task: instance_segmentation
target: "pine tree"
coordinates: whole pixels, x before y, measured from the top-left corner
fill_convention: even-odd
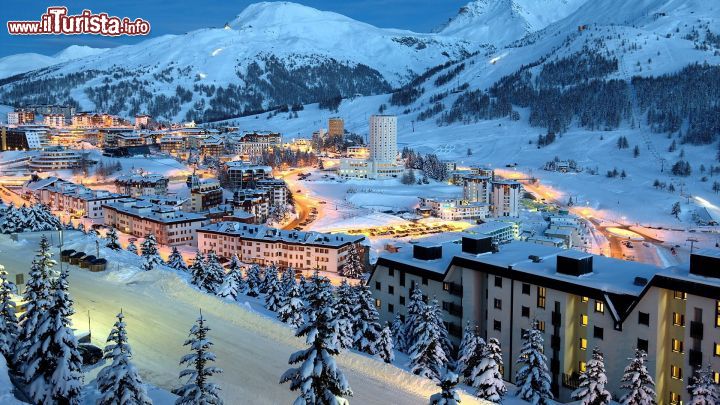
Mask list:
[[[574,399],[579,400],[581,405],[605,405],[609,404],[612,398],[611,394],[606,388],[608,381],[605,371],[604,361],[602,353],[596,348],[592,352],[592,357],[587,363],[585,372],[580,377],[580,386],[570,395]]]
[[[184,386],[172,391],[181,398],[176,399],[176,405],[222,405],[223,401],[219,397],[220,386],[210,381],[211,376],[223,372],[219,368],[207,365],[216,360],[216,355],[209,350],[213,344],[207,335],[210,330],[201,314],[190,330],[189,338],[185,341],[184,346],[189,346],[191,353],[182,357],[180,364],[188,367],[180,372],[179,379],[187,378]]]
[[[164,264],[164,263],[158,252],[157,245],[157,241],[154,235],[148,234],[142,244],[141,255],[143,258],[143,268],[148,271],[154,269],[158,266]]]
[[[338,339],[341,349],[347,349],[352,347],[354,343],[354,331],[357,315],[358,299],[355,289],[344,279],[336,291],[336,298],[335,303],[336,317],[338,321]]]
[[[7,279],[7,272],[4,271],[4,267],[0,264],[0,354],[10,361],[11,355],[15,352],[14,348],[16,344],[20,329],[19,328],[15,310],[15,304],[12,300],[11,296],[16,290],[16,286]]]
[[[391,327],[394,343],[395,349],[396,349],[404,353],[407,349],[405,338],[405,324],[402,319],[399,313],[394,318]]]
[[[468,321],[464,330],[463,336],[461,340],[455,372],[464,380],[468,379],[473,368],[478,364],[482,357],[485,344],[484,340],[480,337],[476,327],[471,326],[469,321]]]
[[[97,380],[98,389],[101,395],[97,402],[98,405],[151,405],[152,401],[147,394],[146,388],[135,367],[131,362],[132,352],[128,342],[124,314],[120,312],[107,340],[108,344],[104,347],[104,359],[111,362],[98,373]]]
[[[110,228],[106,234],[106,247],[109,248],[113,250],[121,250],[121,247],[118,241],[118,235],[115,229],[114,228]]]
[[[182,256],[177,247],[173,247],[170,255],[168,259],[167,266],[171,268],[185,272],[187,272],[188,268]]]
[[[284,291],[287,292],[292,286],[296,284],[295,275],[295,271],[292,267],[287,267],[282,273],[281,280],[281,284]]]
[[[223,284],[220,287],[217,293],[218,296],[230,299],[234,301],[237,301],[239,294],[242,292],[244,283],[242,276],[242,270],[238,267],[231,266],[225,276]]]
[[[254,264],[246,271],[246,283],[247,287],[246,294],[251,297],[257,297],[260,293],[259,288],[261,280],[260,279],[260,269],[258,265]]]
[[[43,404],[58,403],[70,405],[76,405],[80,403],[83,384],[82,359],[78,350],[78,343],[73,331],[70,326],[70,318],[73,314],[72,301],[68,293],[67,276],[67,269],[62,269],[58,278],[53,281],[47,312],[37,330],[36,339],[31,342],[27,354],[24,372],[24,377],[28,384],[28,392],[33,401]]]
[[[264,268],[263,273],[261,280],[259,284],[259,291],[263,294],[267,294],[269,287],[270,283],[274,283],[277,279],[278,272],[277,268],[274,264],[270,264],[270,265]]]
[[[448,369],[445,370],[437,385],[442,391],[431,396],[430,401],[430,405],[457,405],[461,403],[460,397],[456,390],[456,386],[460,383],[461,377]]]
[[[282,376],[280,380],[281,384],[289,381],[291,391],[300,390],[300,396],[295,400],[294,405],[339,405],[348,403],[343,397],[352,395],[352,391],[343,373],[337,367],[333,357],[339,354],[339,348],[337,342],[337,322],[330,283],[328,279],[324,277],[314,276],[312,280],[313,285],[307,298],[307,304],[304,309],[306,322],[296,331],[296,337],[306,337],[306,342],[311,347],[291,354],[289,361],[291,365],[300,363],[298,367],[288,369]]]
[[[409,355],[410,361],[409,366],[413,374],[420,375],[439,382],[443,366],[449,362],[448,354],[444,349],[443,339],[447,339],[442,330],[445,330],[437,300],[433,299],[431,303],[423,306],[422,311],[415,321],[415,328],[411,331],[416,340],[411,347]]]
[[[362,279],[364,272],[364,267],[358,251],[356,244],[351,244],[347,254],[346,264],[342,269],[342,276],[355,279]]]
[[[672,207],[671,210],[671,214],[677,218],[675,219],[679,219],[679,216],[682,211],[681,207],[679,202],[675,202]]]
[[[298,284],[293,283],[285,293],[279,309],[278,308],[277,315],[278,319],[285,323],[289,324],[292,328],[297,329],[303,324],[303,307],[302,292]]]
[[[225,277],[225,270],[219,262],[218,258],[214,251],[208,251],[204,265],[204,269],[205,273],[203,281],[200,285],[201,289],[207,292],[215,294],[217,292],[224,281]]]
[[[51,285],[50,278],[53,267],[56,263],[49,252],[50,246],[48,240],[43,236],[40,241],[38,253],[32,263],[28,281],[25,288],[23,298],[25,302],[25,312],[20,315],[19,322],[20,332],[18,336],[13,362],[23,375],[26,366],[31,344],[39,339],[39,327],[48,314],[48,309],[51,304]]]
[[[354,329],[353,347],[359,351],[371,354],[376,354],[378,350],[377,345],[380,339],[382,328],[378,322],[379,316],[377,309],[375,306],[373,296],[366,282],[362,282],[357,288],[357,298],[356,315],[353,331]]]
[[[410,351],[412,346],[417,342],[417,336],[414,335],[414,331],[418,328],[418,323],[420,322],[424,309],[426,305],[424,301],[422,292],[416,282],[412,286],[410,291],[409,302],[407,306],[407,316],[405,324],[406,347],[408,352]]]
[[[691,383],[688,387],[688,390],[691,396],[689,403],[689,405],[714,405],[720,402],[720,387],[713,379],[713,371],[708,365],[705,370],[701,369],[696,370]]]
[[[380,338],[377,344],[377,348],[379,356],[383,359],[385,363],[392,363],[395,358],[394,354],[393,337],[389,322],[387,323],[380,333]]]
[[[277,312],[280,307],[280,303],[283,295],[283,287],[279,279],[276,267],[271,266],[266,269],[265,280],[266,287],[265,306],[269,311]]]
[[[126,249],[128,251],[136,255],[138,254],[138,249],[134,241],[130,241]]]
[[[537,326],[537,321],[533,321],[529,330],[525,331],[522,336],[523,342],[520,353],[520,356],[516,362],[519,366],[515,378],[518,389],[518,397],[534,404],[544,405],[549,403],[549,400],[553,398],[550,388],[551,382],[551,378],[548,370],[546,357],[543,353],[543,338],[542,333]]]
[[[498,338],[490,338],[484,348],[482,358],[478,364],[472,369],[469,379],[472,387],[476,389],[476,396],[491,402],[500,403],[507,390],[502,377],[500,370],[503,366],[502,353]]]
[[[645,365],[646,354],[643,350],[636,349],[634,358],[628,359],[632,362],[625,368],[621,388],[629,391],[620,399],[620,403],[628,405],[652,405],[656,404],[654,386],[654,382]]]

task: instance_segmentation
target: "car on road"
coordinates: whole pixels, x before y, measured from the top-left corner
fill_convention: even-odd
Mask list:
[[[297,191],[296,189],[296,193],[301,193],[302,192],[299,188]]]

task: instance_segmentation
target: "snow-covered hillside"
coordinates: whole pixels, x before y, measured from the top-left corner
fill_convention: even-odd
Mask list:
[[[53,65],[60,63],[93,55],[100,54],[108,49],[101,48],[93,48],[85,46],[73,45],[51,56],[48,56],[35,53],[23,53],[0,58],[0,79]]]

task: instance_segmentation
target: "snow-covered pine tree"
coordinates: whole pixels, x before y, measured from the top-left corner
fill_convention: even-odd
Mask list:
[[[407,317],[405,323],[405,339],[407,351],[408,353],[417,341],[417,336],[414,335],[414,331],[418,329],[418,324],[422,317],[426,304],[423,298],[423,295],[417,283],[414,282],[410,290],[410,294],[407,309]]]
[[[259,286],[259,291],[263,294],[267,294],[270,284],[277,281],[278,273],[278,269],[274,264],[270,264],[264,268],[262,277]]]
[[[189,271],[191,275],[191,284],[199,286],[204,279],[205,269],[205,258],[203,254],[199,251],[197,251],[192,263],[189,267]]]
[[[97,384],[100,395],[96,405],[151,405],[152,401],[147,394],[146,388],[135,367],[131,362],[132,352],[128,342],[124,314],[120,312],[107,340],[107,344],[104,349],[104,359],[111,362],[97,374]]]
[[[47,314],[37,328],[36,340],[33,340],[28,348],[24,372],[24,377],[28,384],[28,392],[33,401],[40,404],[49,404],[60,403],[70,405],[80,404],[83,384],[82,358],[78,350],[78,343],[70,324],[70,318],[74,312],[72,306],[73,302],[68,293],[67,269],[62,269],[58,278],[52,281]]]
[[[219,288],[217,295],[221,297],[230,299],[236,302],[239,295],[243,290],[244,281],[242,277],[242,269],[238,266],[232,266],[232,263],[225,276],[223,284]]]
[[[302,294],[303,301],[308,295],[308,289],[310,288],[310,284],[305,277],[304,274],[300,273],[299,279],[298,283],[303,295]]]
[[[498,338],[490,338],[484,348],[482,359],[471,371],[469,378],[472,387],[476,389],[476,396],[491,402],[500,403],[507,390],[500,371],[503,365],[502,354],[500,344]]]
[[[405,323],[402,319],[400,314],[396,314],[391,325],[391,330],[392,332],[395,349],[404,353],[407,349],[405,338]]]
[[[706,369],[700,369],[696,370],[691,383],[688,388],[691,398],[688,404],[691,405],[711,405],[720,404],[720,385],[716,384],[713,378],[714,373],[709,364]]]
[[[141,255],[143,258],[143,268],[148,271],[154,269],[160,265],[164,264],[164,263],[158,252],[157,246],[157,242],[156,237],[152,234],[148,234],[142,244]]]
[[[359,351],[371,354],[376,354],[378,350],[377,345],[380,339],[382,328],[378,321],[379,315],[374,303],[374,299],[367,283],[361,282],[357,289],[357,300],[355,324],[353,328],[354,334],[354,340],[353,347]]]
[[[26,284],[23,296],[25,303],[25,312],[20,315],[19,320],[20,331],[18,337],[13,362],[22,375],[28,363],[27,359],[30,345],[39,338],[39,326],[47,316],[48,309],[51,304],[51,286],[50,277],[53,267],[56,263],[52,258],[50,251],[50,246],[47,238],[43,236],[40,241],[38,253],[33,261],[29,274],[29,279]]]
[[[390,325],[388,322],[382,330],[380,334],[380,338],[377,345],[378,352],[379,356],[383,359],[385,363],[392,363],[395,358],[394,353],[393,336]]]
[[[211,376],[223,372],[219,368],[207,365],[216,360],[216,355],[209,350],[213,344],[207,335],[210,330],[201,314],[190,330],[189,338],[185,341],[184,346],[190,346],[190,353],[182,357],[180,364],[189,366],[180,372],[179,379],[188,378],[183,386],[173,391],[179,397],[176,401],[176,405],[222,405],[223,401],[219,397],[220,386],[210,381]]]
[[[128,251],[136,255],[138,254],[138,249],[134,241],[130,241],[126,249]]]
[[[173,247],[170,256],[168,257],[167,266],[174,269],[186,272],[188,271],[188,267],[183,258],[177,247]]]
[[[346,264],[342,269],[342,276],[355,279],[362,279],[365,271],[359,252],[355,243],[351,244],[347,254]]]
[[[336,318],[338,322],[338,340],[340,345],[340,349],[347,349],[352,347],[354,343],[354,328],[356,323],[358,304],[358,299],[356,289],[349,284],[345,279],[336,290],[336,298],[335,302]]]
[[[292,267],[288,267],[282,272],[281,279],[281,284],[285,292],[289,291],[292,286],[296,284],[295,275],[295,271]]]
[[[224,281],[225,275],[225,271],[214,251],[210,250],[208,253],[204,264],[205,276],[200,288],[210,293],[217,293],[217,292]]]
[[[297,368],[290,368],[281,376],[280,383],[290,382],[291,391],[300,390],[300,396],[295,400],[294,405],[343,405],[348,403],[343,397],[352,396],[352,391],[343,373],[337,368],[334,356],[339,355],[339,348],[337,342],[337,321],[334,307],[332,289],[327,278],[314,276],[311,282],[315,285],[308,289],[307,304],[304,308],[306,322],[296,331],[296,337],[306,337],[306,343],[311,347],[291,354],[289,364],[300,364]]]
[[[279,279],[278,278],[277,268],[275,266],[271,266],[266,269],[264,284],[266,285],[265,308],[276,313],[281,305],[282,296],[284,295],[283,288]]]
[[[483,356],[485,341],[480,337],[476,326],[471,326],[469,321],[468,321],[464,330],[463,336],[460,344],[458,358],[455,370],[457,374],[461,376],[463,381],[468,379],[474,367],[479,363]]]
[[[421,314],[415,318],[415,326],[411,333],[415,338],[415,342],[411,347],[409,353],[410,360],[409,365],[410,369],[413,374],[420,375],[435,381],[439,381],[444,367],[449,361],[447,353],[445,352],[443,342],[444,336],[443,331],[445,328],[437,301],[433,299],[430,304],[423,305]]]
[[[121,246],[118,241],[118,235],[115,229],[116,228],[110,228],[107,232],[105,237],[106,241],[106,247],[111,249],[114,250],[120,250]]]
[[[255,297],[259,296],[260,292],[259,290],[261,281],[260,276],[260,267],[256,264],[252,264],[249,268],[246,273],[246,287],[247,285],[246,295],[251,297]]]
[[[11,355],[15,352],[14,348],[16,343],[19,332],[18,320],[16,316],[15,308],[15,304],[12,300],[11,294],[16,293],[16,286],[7,279],[7,273],[2,265],[0,265],[0,355],[3,355],[8,361],[12,360]]]
[[[627,405],[652,405],[656,404],[654,386],[654,382],[645,365],[646,353],[642,350],[636,349],[634,357],[629,359],[631,362],[624,370],[621,388],[629,391],[620,399],[620,403]]]
[[[443,373],[437,385],[437,386],[441,388],[441,392],[432,395],[429,404],[432,405],[459,405],[461,402],[460,397],[456,390],[457,385],[460,383],[461,377],[457,374],[448,368],[446,368]]]
[[[303,323],[303,307],[304,305],[302,297],[302,291],[297,283],[293,283],[284,294],[280,307],[277,312],[278,319],[288,324],[295,329],[299,328]]]
[[[519,365],[515,378],[516,384],[519,386],[517,396],[533,404],[543,405],[548,404],[549,400],[553,398],[551,391],[551,379],[547,364],[547,359],[543,352],[543,346],[544,342],[542,333],[538,328],[537,321],[533,320],[531,324],[531,328],[522,334],[523,343],[521,348],[520,355],[516,363]]]
[[[611,394],[606,388],[608,381],[605,370],[603,355],[598,348],[594,348],[591,359],[587,363],[585,372],[580,375],[580,385],[571,395],[572,399],[579,400],[581,405],[605,405],[609,404],[612,398]]]

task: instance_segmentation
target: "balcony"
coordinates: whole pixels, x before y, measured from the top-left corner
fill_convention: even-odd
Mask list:
[[[561,324],[561,315],[559,312],[555,311],[554,311],[552,313],[552,318],[551,322],[553,326],[560,326]]]
[[[702,365],[702,352],[698,350],[690,350],[689,353],[689,364],[693,367],[701,367]]]
[[[561,346],[560,339],[560,337],[556,335],[552,335],[551,338],[551,348],[554,350],[560,350]]]
[[[700,322],[696,321],[692,321],[690,324],[690,337],[692,338],[699,339],[703,339],[703,324]]]
[[[576,389],[579,387],[580,383],[580,375],[577,373],[567,374],[563,373],[562,376],[562,381],[563,387],[567,388]]]
[[[455,296],[462,297],[463,293],[463,289],[462,285],[457,284],[453,283],[449,283],[448,287],[448,291],[450,294]]]
[[[463,307],[460,305],[451,302],[443,301],[442,304],[442,308],[446,311],[451,315],[462,318],[463,312]]]

